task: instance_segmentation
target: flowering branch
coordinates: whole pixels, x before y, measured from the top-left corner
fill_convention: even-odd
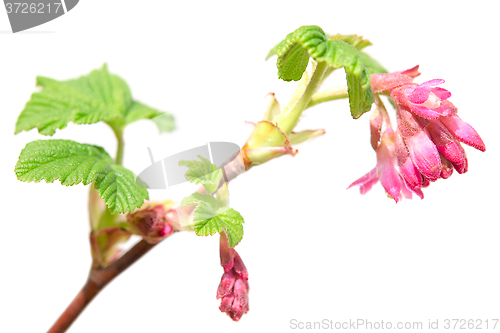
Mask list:
[[[414,194],[423,199],[422,189],[439,178],[448,179],[455,168],[459,174],[468,171],[468,161],[460,141],[484,152],[485,146],[478,133],[457,115],[458,109],[448,100],[452,93],[438,86],[445,80],[431,80],[418,85],[412,80],[419,75],[418,66],[405,71],[389,73],[376,61],[361,50],[371,42],[355,35],[326,35],[318,26],[304,26],[290,34],[270,52],[269,56],[277,55],[278,76],[285,81],[300,81],[290,100],[282,109],[272,93],[267,96],[268,105],[261,121],[254,123],[254,128],[242,149],[220,166],[216,166],[207,158],[200,155],[200,161],[176,161],[179,165],[189,167],[184,177],[191,183],[204,185],[183,200],[177,208],[172,201],[150,202],[144,181],[122,166],[124,144],[122,134],[126,125],[141,119],[153,119],[161,132],[174,129],[173,117],[132,99],[128,86],[121,78],[108,72],[106,66],[76,80],[60,81],[42,77],[36,80],[44,89],[34,94],[19,117],[15,132],[37,128],[41,134],[51,135],[69,123],[86,124],[104,121],[113,129],[118,141],[117,155],[113,160],[101,147],[65,140],[41,140],[28,143],[21,153],[15,171],[19,181],[52,182],[58,178],[66,187],[81,183],[92,186],[89,198],[90,242],[93,261],[86,284],[49,331],[53,333],[66,331],[83,310],[105,286],[172,233],[185,230],[193,231],[201,237],[220,233],[220,260],[224,271],[216,295],[221,301],[219,309],[236,322],[249,310],[249,290],[248,273],[242,259],[234,248],[242,239],[244,218],[229,205],[228,182],[251,168],[286,154],[297,155],[296,145],[326,133],[324,129],[293,132],[304,110],[320,103],[348,97],[351,116],[356,119],[370,110],[371,144],[376,153],[376,167],[349,186],[359,186],[363,195],[379,180],[390,198],[398,202],[403,196],[409,198]],[[326,78],[339,68],[345,69],[347,86],[317,91]],[[394,130],[389,115],[381,99],[381,95],[389,96],[396,110],[397,126]],[[143,239],[124,254],[119,248],[133,233]],[[163,169],[161,163],[153,162],[151,167]],[[310,62],[312,69],[310,73],[305,70]]]

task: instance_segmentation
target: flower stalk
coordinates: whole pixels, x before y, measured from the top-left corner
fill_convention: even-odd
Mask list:
[[[315,105],[325,102],[341,99],[348,98],[348,93],[347,86],[340,86],[338,87],[330,88],[314,94],[306,108],[309,108]]]

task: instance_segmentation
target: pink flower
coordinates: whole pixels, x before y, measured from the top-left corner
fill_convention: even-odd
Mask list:
[[[164,205],[158,203],[158,205],[141,209],[127,215],[127,221],[129,224],[131,232],[140,236],[149,243],[156,244],[174,232],[167,219],[167,212]]]
[[[220,251],[221,265],[224,269],[224,273],[221,279],[217,292],[217,299],[221,299],[220,310],[230,316],[232,320],[239,321],[243,315],[249,311],[249,306],[248,295],[249,291],[248,278],[248,272],[242,260],[236,251],[228,246],[227,238],[224,233],[221,233],[220,240]]]
[[[395,134],[395,145],[396,155],[398,163],[400,173],[404,180],[406,185],[410,190],[414,192],[422,198],[423,194],[418,189],[423,185],[423,179],[421,173],[413,163],[409,150],[405,144],[400,132],[397,130]]]
[[[354,186],[360,186],[360,191],[362,195],[369,191],[374,184],[379,180],[390,198],[394,199],[396,203],[401,199],[401,192],[406,198],[411,198],[410,186],[408,186],[400,175],[398,168],[398,161],[395,152],[394,133],[392,128],[387,128],[384,133],[380,145],[376,148],[377,160],[377,166],[365,175],[351,184],[348,189]],[[412,190],[418,195],[422,194],[420,190],[417,188]]]
[[[440,117],[449,115],[456,109],[451,103],[446,100],[452,95],[448,90],[434,86],[444,83],[446,81],[439,79],[435,79],[423,83],[419,85],[413,84],[405,84],[391,90],[390,95],[396,103],[409,109],[415,114],[426,119],[437,119]]]

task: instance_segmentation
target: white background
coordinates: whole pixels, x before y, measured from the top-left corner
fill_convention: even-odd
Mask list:
[[[11,34],[6,12],[0,9],[0,73],[2,221],[0,249],[0,332],[45,332],[83,286],[90,263],[86,202],[88,189],[82,185],[66,188],[58,184],[17,182],[13,169],[20,151],[29,141],[44,138],[34,130],[13,136],[16,119],[33,92],[37,74],[64,80],[85,74],[107,62],[110,70],[128,81],[135,99],[176,115],[178,131],[160,136],[152,123],[141,121],[126,129],[125,166],[137,173],[150,164],[146,146],[152,146],[157,159],[211,141],[228,141],[243,144],[250,131],[243,123],[262,119],[265,95],[273,90],[284,103],[295,85],[277,80],[275,60],[263,61],[269,49],[299,26],[317,24],[329,33],[362,34],[375,44],[365,50],[391,70],[403,70],[420,63],[422,75],[416,82],[442,77],[462,118],[473,125],[487,144],[486,154],[467,146],[470,172],[433,183],[425,191],[425,199],[404,200],[398,204],[387,198],[380,184],[362,197],[356,189],[344,190],[350,183],[373,168],[376,157],[369,143],[368,115],[356,121],[350,117],[347,100],[327,103],[308,110],[299,124],[300,129],[326,128],[327,135],[300,146],[296,157],[285,156],[255,168],[230,183],[232,206],[245,217],[245,237],[237,248],[250,273],[250,312],[237,324],[219,311],[215,295],[222,271],[219,265],[218,237],[201,238],[189,233],[175,234],[144,257],[99,294],[71,328],[69,332],[225,332],[290,332],[290,320],[306,321],[364,319],[375,321],[424,321],[449,318],[484,319],[500,318],[500,220],[498,216],[499,115],[498,98],[498,21],[495,1],[454,2],[314,1],[239,2],[107,1],[83,0],[69,14],[23,33]],[[53,137],[100,145],[113,155],[117,145],[110,129],[102,124],[67,127]],[[151,193],[152,199],[180,199],[195,188],[188,184],[169,191]],[[329,84],[344,83],[341,70]]]

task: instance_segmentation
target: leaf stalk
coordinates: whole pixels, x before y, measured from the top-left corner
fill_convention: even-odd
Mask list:
[[[316,67],[306,88],[300,98],[290,110],[279,115],[275,120],[276,123],[279,128],[288,135],[290,134],[296,125],[302,112],[306,109],[311,100],[312,97],[322,82],[323,77],[328,67],[327,62],[319,62]]]
[[[123,130],[123,128],[118,128],[112,127],[114,132],[117,139],[117,149],[116,153],[115,164],[122,165],[123,161],[124,149]]]

